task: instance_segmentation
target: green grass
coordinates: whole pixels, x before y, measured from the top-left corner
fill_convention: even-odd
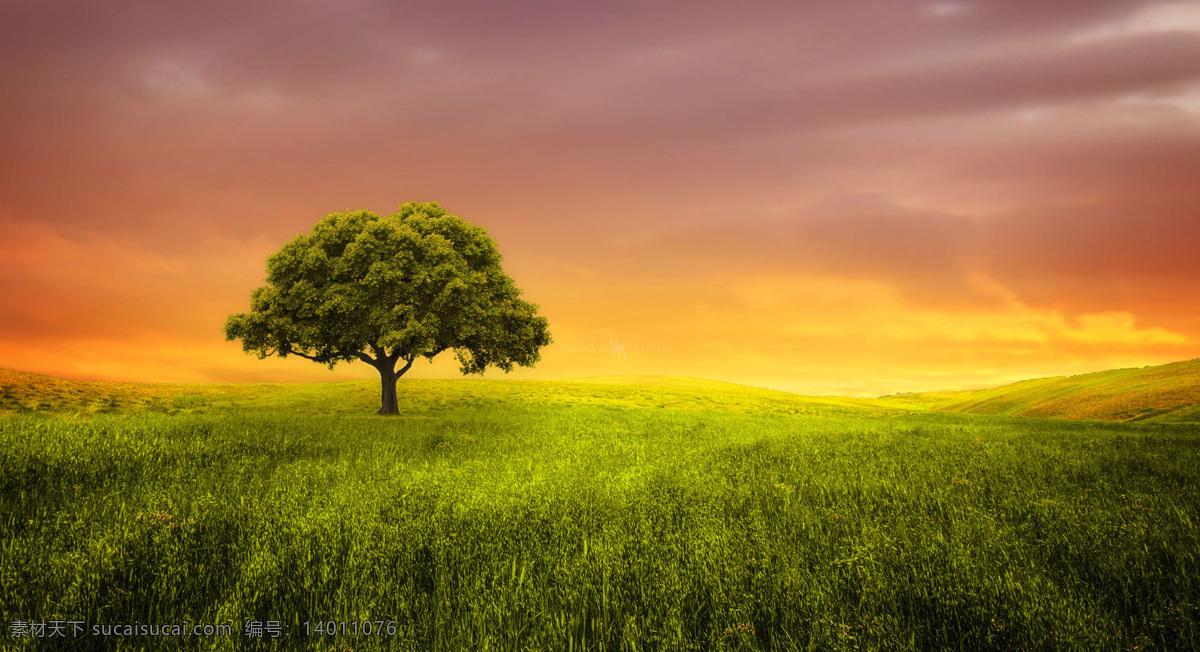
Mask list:
[[[974,391],[904,394],[885,397],[881,401],[895,406],[981,414],[1119,421],[1200,422],[1200,359],[1164,365],[1105,371],[1075,376],[1034,379],[1000,387]]]
[[[529,381],[466,379],[401,379],[398,388],[400,411],[427,410],[446,405],[483,407],[507,405],[514,401],[539,404],[603,405],[712,411],[765,412],[798,415],[870,414],[895,415],[910,413],[914,408],[869,399],[838,397],[813,397],[723,382],[672,376],[609,376],[560,381]],[[322,383],[164,384],[74,382],[37,374],[0,369],[0,414],[109,414],[151,413],[178,414],[201,412],[212,414],[264,409],[304,414],[361,414],[378,409],[380,386],[376,379]]]
[[[39,400],[13,382],[7,387],[18,410],[0,419],[0,611],[6,621],[59,619],[103,623],[228,623],[233,637],[74,639],[74,649],[569,650],[1174,650],[1200,647],[1200,433],[1190,424],[1076,422],[925,412],[858,399],[815,399],[721,383],[659,377],[552,382],[401,380],[401,418],[373,417],[379,390],[372,382],[289,385],[103,387],[112,413],[69,410],[73,394]],[[303,637],[304,621],[395,621],[392,637]],[[283,621],[291,636],[284,643],[259,645],[240,631],[247,619]],[[34,649],[4,637],[4,649]]]

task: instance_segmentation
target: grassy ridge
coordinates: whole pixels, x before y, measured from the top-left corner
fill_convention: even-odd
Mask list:
[[[230,623],[274,619],[290,626],[286,649],[513,650],[683,650],[1192,649],[1200,644],[1200,485],[1200,439],[1193,426],[1025,420],[887,409],[868,402],[851,405],[729,385],[659,378],[623,384],[610,378],[584,382],[402,381],[402,419],[371,418],[378,391],[371,382],[238,387],[238,394],[198,385],[190,406],[117,404],[122,413],[79,416],[38,410],[0,418],[0,612],[7,619]],[[393,638],[302,636],[304,622],[320,619],[396,621]],[[235,638],[134,639],[121,649],[258,649],[251,640]],[[114,640],[82,639],[78,649],[114,649]]]
[[[716,381],[670,376],[610,376],[558,381],[523,381],[402,379],[399,386],[401,408],[421,406],[431,401],[505,401],[516,399],[556,403],[595,404],[719,411],[770,411],[786,414],[852,413],[864,411],[879,415],[928,410],[1009,416],[1120,421],[1200,422],[1200,363],[1199,359],[1151,367],[1113,370],[1068,377],[1041,378],[983,390],[929,393],[907,393],[871,399],[843,397],[812,397]],[[358,414],[371,408],[380,388],[375,380],[316,383],[164,384],[77,382],[25,372],[0,369],[0,414],[33,412],[85,414],[151,411],[171,414],[236,409],[282,409],[317,414],[334,412]]]
[[[398,400],[401,411],[424,410],[440,404],[484,405],[514,401],[541,404],[601,405],[731,412],[771,412],[796,415],[871,414],[903,414],[913,410],[903,405],[889,405],[870,399],[834,397],[807,397],[785,392],[701,379],[666,376],[615,376],[556,381],[409,378],[398,381]],[[163,384],[74,382],[37,374],[0,369],[0,413],[85,414],[151,412],[173,414],[198,412],[215,413],[250,410],[281,410],[310,414],[342,413],[360,415],[378,409],[380,382],[373,380],[309,383]]]
[[[882,398],[884,402],[918,408],[979,414],[1121,421],[1200,422],[1200,359],[1149,367],[1112,370],[1068,377],[1043,378],[977,391],[896,395]]]

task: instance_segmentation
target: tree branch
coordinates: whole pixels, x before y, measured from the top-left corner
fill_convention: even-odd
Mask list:
[[[392,353],[387,357],[393,364],[401,358],[408,360],[409,358],[408,354],[409,348],[407,344],[396,347]]]
[[[360,352],[348,352],[338,351],[316,356],[306,354],[293,349],[290,345],[286,345],[280,348],[280,351],[284,353],[294,355],[320,363],[325,363],[337,358],[355,356],[371,365],[376,365],[377,361],[364,353]]]
[[[376,356],[376,360],[382,361],[386,360],[388,357],[386,349],[377,345],[375,342],[373,342],[368,344]]]
[[[404,357],[407,362],[401,369],[396,372],[396,377],[398,378],[404,374],[413,365],[414,356],[409,355]]]

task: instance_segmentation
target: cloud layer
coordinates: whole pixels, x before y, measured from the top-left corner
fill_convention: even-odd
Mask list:
[[[259,362],[220,337],[224,317],[245,308],[266,254],[331,211],[365,208],[387,213],[406,200],[438,200],[451,211],[492,228],[512,274],[550,319],[556,342],[532,377],[608,373],[682,373],[816,392],[869,392],[985,384],[1021,376],[1167,361],[1200,356],[1200,102],[1200,3],[1125,0],[793,3],[572,3],[364,2],[126,4],[9,3],[0,7],[0,275],[0,365],[79,377],[165,381],[362,376],[367,369],[330,373],[308,362]],[[621,338],[630,343],[662,344],[622,358],[596,351]],[[439,363],[418,373],[453,374],[453,364]]]

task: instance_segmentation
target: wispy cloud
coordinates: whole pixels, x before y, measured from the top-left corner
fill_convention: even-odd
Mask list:
[[[1193,0],[1184,1],[1157,2],[1141,6],[1124,16],[1078,30],[1070,35],[1071,42],[1078,43],[1121,39],[1135,36],[1170,33],[1183,33],[1200,34],[1200,3]]]
[[[1200,169],[1200,4],[1135,0],[768,3],[752,11],[726,3],[502,3],[378,2],[273,4],[217,0],[199,5],[171,3],[0,4],[0,253],[0,326],[8,363],[98,373],[108,368],[157,377],[168,372],[151,362],[156,346],[214,378],[254,378],[264,364],[223,343],[218,328],[228,313],[244,309],[266,254],[331,211],[366,208],[385,213],[406,200],[432,200],[492,230],[518,283],[550,318],[557,342],[669,342],[672,354],[587,362],[550,350],[533,374],[670,373],[769,381],[777,386],[874,391],[867,378],[950,384],[1200,355],[1200,225],[1194,169]],[[215,343],[187,363],[184,349],[210,336]],[[141,350],[146,357],[122,367],[118,356]],[[438,363],[420,373],[455,373]],[[281,375],[306,368],[286,360]]]

